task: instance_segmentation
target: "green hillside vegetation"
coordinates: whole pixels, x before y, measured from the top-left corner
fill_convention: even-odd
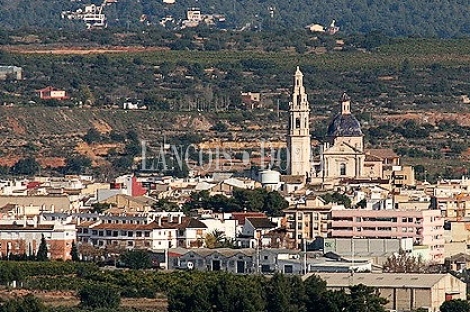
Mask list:
[[[0,124],[5,140],[2,146],[3,155],[19,155],[31,157],[64,157],[68,160],[61,173],[81,172],[92,165],[89,159],[80,159],[74,152],[75,145],[89,139],[85,134],[101,122],[114,131],[91,143],[121,143],[103,156],[119,172],[134,168],[132,158],[139,155],[139,142],[122,138],[129,129],[135,129],[140,138],[161,143],[163,130],[174,144],[191,128],[196,142],[216,136],[223,138],[284,139],[290,88],[295,67],[300,66],[305,76],[304,80],[312,110],[312,136],[321,139],[325,132],[327,121],[336,112],[341,94],[346,91],[352,98],[354,113],[362,123],[367,147],[392,147],[402,156],[411,157],[411,163],[423,165],[435,176],[455,177],[468,173],[464,152],[468,147],[466,140],[470,130],[465,118],[438,116],[431,123],[425,119],[389,121],[393,116],[407,112],[419,114],[469,114],[470,108],[462,102],[460,96],[470,94],[470,39],[392,39],[380,33],[339,37],[316,36],[300,30],[289,35],[285,32],[209,32],[205,27],[181,32],[178,36],[164,32],[145,35],[136,32],[120,33],[107,30],[95,32],[70,32],[32,33],[42,45],[15,42],[11,47],[23,49],[51,49],[59,46],[74,47],[83,33],[86,45],[98,47],[102,37],[114,45],[134,45],[143,40],[150,47],[161,47],[162,42],[166,49],[115,54],[65,55],[9,53],[5,50],[0,52],[0,64],[22,66],[24,79],[17,81],[10,76],[0,86],[0,103],[16,105],[3,108]],[[72,98],[64,102],[39,100],[34,91],[50,85],[65,90]],[[240,93],[249,91],[266,93],[264,109],[251,111],[242,104]],[[125,101],[144,104],[149,110],[132,112],[120,109]],[[25,32],[6,32],[5,40],[14,41],[26,37]],[[267,48],[273,42],[269,34],[283,38],[275,49]],[[23,172],[17,165],[0,172]],[[176,45],[177,40],[185,40],[187,48]],[[248,130],[251,125],[261,127],[260,131]],[[216,42],[219,51],[210,50]],[[439,159],[439,166],[432,165]]]
[[[467,36],[470,32],[470,14],[467,1],[461,0],[418,0],[404,1],[382,0],[371,1],[367,0],[339,0],[335,2],[324,0],[290,1],[272,0],[268,2],[261,0],[252,1],[238,0],[209,0],[202,2],[191,0],[178,0],[172,5],[165,4],[161,1],[149,0],[119,0],[118,3],[105,8],[110,27],[125,27],[131,29],[144,27],[139,20],[144,13],[147,17],[147,22],[155,25],[163,17],[171,15],[177,20],[185,19],[185,10],[191,7],[199,7],[203,13],[218,13],[226,15],[226,24],[229,29],[240,28],[249,23],[254,27],[265,30],[302,28],[311,23],[318,23],[328,26],[334,18],[338,24],[345,33],[367,33],[373,30],[380,30],[391,36],[410,36],[447,38]],[[7,28],[84,28],[83,24],[61,19],[61,10],[75,10],[88,2],[64,0],[51,1],[43,0],[1,0],[0,5],[0,26]],[[101,4],[99,0],[89,0],[88,3]],[[274,9],[274,15],[270,17],[270,8]]]

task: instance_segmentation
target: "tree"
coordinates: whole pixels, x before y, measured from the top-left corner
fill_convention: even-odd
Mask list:
[[[266,293],[269,293],[269,298],[266,302],[266,312],[286,312],[290,311],[290,301],[291,291],[289,281],[284,275],[277,273],[267,282],[266,289]]]
[[[385,308],[383,307],[388,301],[384,298],[380,297],[376,292],[374,288],[361,284],[358,285],[352,286],[351,285],[350,290],[351,304],[348,310],[350,312],[385,312]]]
[[[363,209],[364,208],[367,206],[367,201],[366,199],[362,199],[362,200],[356,203],[356,206]]]
[[[226,239],[224,231],[220,231],[216,229],[211,232],[207,234],[206,233],[205,242],[207,248],[219,248],[224,247],[224,243]]]
[[[187,279],[182,280],[171,287],[168,293],[168,312],[185,312],[189,311],[198,312],[202,312],[211,311],[212,305],[208,284],[206,279],[203,279],[197,274],[192,275],[186,274]]]
[[[0,312],[15,312],[19,311],[24,312],[41,312],[46,311],[46,308],[42,302],[38,298],[31,294],[27,294],[26,296],[9,300],[3,303],[0,307]]]
[[[97,309],[102,308],[111,309],[115,309],[119,307],[120,301],[120,294],[116,287],[116,286],[108,284],[88,284],[82,288],[79,292],[80,302],[81,306],[85,308]]]
[[[183,160],[180,165],[177,162],[173,168],[172,175],[176,177],[181,178],[188,177],[189,173],[189,169],[185,161]]]
[[[109,135],[110,140],[114,142],[124,142],[125,140],[125,136],[123,134],[119,133],[115,130],[112,130]]]
[[[33,175],[37,174],[40,170],[40,166],[38,162],[32,157],[27,157],[29,158],[24,158],[17,161],[13,167],[12,166],[11,171],[13,174],[20,175]]]
[[[446,301],[440,305],[440,311],[442,312],[466,312],[470,311],[470,302],[459,299],[452,299],[454,300]]]
[[[140,143],[139,142],[139,138],[137,132],[134,130],[130,130],[126,133],[126,137],[129,141],[134,142]]]
[[[325,312],[329,311],[327,307],[325,298],[327,294],[326,286],[326,282],[322,280],[316,275],[312,275],[306,279],[304,283],[305,291],[305,297],[306,299],[305,304],[307,312]]]
[[[278,217],[282,215],[282,210],[288,208],[289,204],[280,193],[276,191],[268,192],[265,196],[263,210],[270,216]]]
[[[91,210],[89,210],[93,213],[102,213],[106,210],[110,208],[111,204],[107,203],[93,203],[91,206]]]
[[[94,128],[90,128],[87,132],[83,138],[83,139],[86,143],[91,144],[96,142],[100,142],[102,138],[101,135],[101,134],[98,130]]]
[[[79,255],[78,253],[78,249],[75,243],[75,241],[72,241],[71,252],[71,260],[74,261],[80,261]]]
[[[425,273],[425,264],[422,257],[416,257],[408,255],[404,250],[400,249],[398,253],[393,255],[388,258],[386,262],[383,266],[383,271],[389,273]]]
[[[224,123],[219,121],[219,122],[210,128],[210,130],[216,131],[219,132],[226,132],[228,129],[227,125]]]
[[[343,204],[346,208],[350,208],[351,206],[351,201],[349,197],[347,195],[338,193],[339,192],[334,192],[333,194],[329,193],[326,194],[321,196],[326,202],[327,203],[331,203],[331,202],[339,204]]]
[[[177,203],[169,201],[166,199],[161,199],[152,205],[152,208],[157,211],[179,211],[180,209],[179,205]]]
[[[69,174],[80,174],[84,173],[86,169],[91,167],[92,163],[92,161],[89,157],[81,155],[76,155],[78,156],[74,156],[66,158],[65,163],[64,169],[64,173]]]
[[[42,235],[40,244],[37,252],[36,259],[38,261],[47,261],[48,259],[48,249],[46,240],[44,236],[45,235]]]
[[[130,250],[126,251],[123,255],[121,255],[120,259],[124,265],[125,266],[132,269],[147,269],[152,268],[152,260],[150,254],[147,250],[137,249],[132,249],[134,250]]]

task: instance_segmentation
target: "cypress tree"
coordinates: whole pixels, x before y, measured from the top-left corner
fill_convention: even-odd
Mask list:
[[[79,255],[78,253],[78,249],[75,243],[75,241],[72,241],[71,252],[71,257],[72,261],[80,261]]]
[[[36,257],[36,260],[39,261],[47,261],[48,259],[48,252],[47,243],[45,238],[43,234],[41,240]]]

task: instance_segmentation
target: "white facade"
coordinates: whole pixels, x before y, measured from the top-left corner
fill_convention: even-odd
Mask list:
[[[288,146],[289,150],[288,167],[288,175],[294,175],[309,176],[311,171],[310,156],[311,149],[310,142],[309,119],[309,113],[310,111],[306,93],[303,84],[303,75],[298,66],[294,78],[294,85],[292,97],[292,100],[289,105],[289,109]]]
[[[222,231],[227,239],[234,239],[236,238],[237,230],[237,220],[231,219],[224,220],[209,218],[211,219],[201,219],[199,220],[207,226],[207,233],[211,233],[215,231]]]

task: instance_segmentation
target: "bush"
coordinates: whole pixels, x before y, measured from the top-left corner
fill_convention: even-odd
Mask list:
[[[79,294],[81,306],[94,309],[101,308],[107,308],[111,309],[114,308],[118,308],[120,301],[120,294],[118,290],[115,286],[109,284],[95,285],[85,285],[80,291]]]

